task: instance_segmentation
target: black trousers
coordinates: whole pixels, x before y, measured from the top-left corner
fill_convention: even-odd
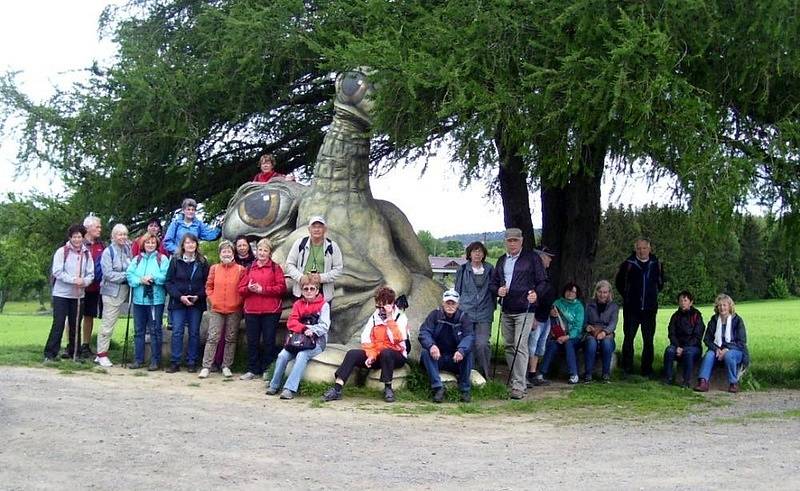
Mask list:
[[[641,359],[641,374],[645,376],[650,376],[653,372],[654,344],[654,339],[656,327],[656,318],[657,310],[644,310],[624,308],[623,313],[624,320],[623,327],[624,337],[622,349],[622,368],[627,373],[633,373],[634,343],[639,326],[642,328],[643,348]]]
[[[276,345],[276,331],[281,313],[273,314],[244,314],[245,322],[248,358],[247,371],[259,376],[263,374],[266,369],[276,358],[279,350]]]
[[[82,314],[79,310],[79,302],[82,303],[79,299],[75,299],[53,296],[52,298],[53,312],[53,321],[47,341],[44,350],[44,356],[50,358],[56,358],[62,342],[64,327],[67,322],[69,326],[67,348],[67,352],[70,356],[74,356],[75,348],[76,333],[78,337],[78,342],[77,347],[81,344],[79,327]]]
[[[381,369],[380,381],[386,384],[392,382],[394,370],[401,367],[406,363],[406,359],[400,352],[389,349],[384,349],[379,354],[372,366],[376,369],[379,365]],[[355,367],[365,367],[364,363],[367,359],[366,351],[362,349],[354,349],[347,352],[342,363],[335,373],[336,377],[346,382]]]

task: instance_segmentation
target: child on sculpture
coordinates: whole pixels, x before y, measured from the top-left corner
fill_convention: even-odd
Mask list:
[[[314,348],[293,352],[285,347],[279,354],[276,362],[273,376],[267,387],[266,395],[276,395],[289,361],[295,359],[294,365],[284,385],[280,397],[282,399],[292,399],[298,391],[300,382],[306,367],[309,361],[324,351],[327,343],[327,334],[330,327],[330,306],[321,293],[320,284],[308,275],[304,275],[300,281],[302,297],[294,302],[291,313],[287,321],[287,328],[290,333],[297,333],[313,339],[315,343]]]

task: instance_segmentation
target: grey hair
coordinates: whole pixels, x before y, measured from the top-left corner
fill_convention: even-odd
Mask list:
[[[83,221],[83,227],[87,227],[94,223],[100,224],[101,222],[100,218],[92,214],[88,214]]]
[[[613,290],[612,286],[609,281],[603,279],[598,281],[595,285],[594,290],[594,298],[597,299],[597,294],[601,288],[609,288],[609,301],[613,300]]]
[[[190,206],[196,208],[197,208],[197,203],[194,199],[190,198],[186,198],[182,201],[181,208],[182,210],[185,209]]]
[[[128,233],[129,230],[128,230],[127,226],[121,223],[116,223],[112,229],[111,233],[111,237],[112,239],[119,233]]]

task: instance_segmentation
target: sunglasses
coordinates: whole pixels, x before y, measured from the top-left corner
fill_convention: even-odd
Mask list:
[[[302,291],[317,291],[317,287],[313,286],[307,286],[302,288]]]

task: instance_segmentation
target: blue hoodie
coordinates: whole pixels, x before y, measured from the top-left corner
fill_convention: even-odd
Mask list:
[[[217,228],[211,228],[195,217],[189,225],[186,224],[182,213],[179,213],[176,217],[170,224],[164,236],[164,246],[170,255],[174,255],[183,237],[187,233],[191,233],[203,241],[212,241],[218,239],[221,234],[221,230]]]

